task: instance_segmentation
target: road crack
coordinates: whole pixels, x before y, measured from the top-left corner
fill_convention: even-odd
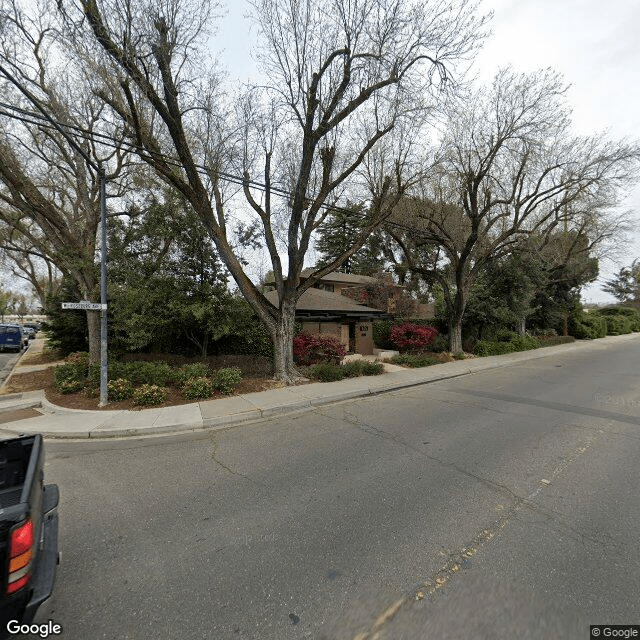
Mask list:
[[[211,441],[212,446],[211,459],[219,466],[230,474],[236,476],[240,477],[258,486],[265,488],[270,488],[268,486],[260,482],[255,480],[249,476],[233,469],[222,462],[218,457],[219,443],[216,441],[215,436],[212,436]]]

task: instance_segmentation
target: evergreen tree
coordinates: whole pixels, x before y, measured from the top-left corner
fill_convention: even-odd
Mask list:
[[[329,264],[350,248],[355,242],[357,237],[368,224],[367,213],[363,205],[359,204],[351,204],[347,209],[332,212],[318,228],[315,247],[322,255],[315,268],[320,268]],[[363,275],[374,275],[381,270],[381,240],[379,232],[374,232],[367,243],[355,253],[343,262],[339,270],[344,273]]]
[[[623,303],[640,304],[640,257],[632,262],[631,266],[622,268],[614,278],[606,282],[602,289],[606,292],[611,294]]]

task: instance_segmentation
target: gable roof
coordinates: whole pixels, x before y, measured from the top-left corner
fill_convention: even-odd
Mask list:
[[[378,279],[373,277],[354,274],[350,274],[334,271],[327,274],[318,280],[321,282],[336,282],[355,285],[373,284],[378,282]],[[307,268],[302,270],[301,274],[301,278],[304,279],[308,278],[315,270],[315,268]],[[275,284],[275,278],[273,275],[267,280],[265,280],[265,284]]]
[[[358,284],[373,284],[378,282],[378,279],[373,277],[355,274],[350,274],[341,272],[333,271],[320,278],[319,281],[325,281],[338,282],[357,285]],[[315,268],[307,268],[301,271],[301,278],[308,278],[315,270]]]
[[[373,314],[386,315],[386,312],[381,310],[362,305],[343,295],[325,291],[320,289],[310,288],[304,292],[298,301],[296,307],[297,312],[311,311],[332,312],[338,313],[342,312],[355,315],[360,314]],[[269,301],[276,306],[279,304],[278,295],[276,291],[272,291],[264,294]]]

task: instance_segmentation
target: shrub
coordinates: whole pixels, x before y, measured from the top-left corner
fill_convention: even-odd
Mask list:
[[[430,351],[437,353],[448,351],[449,347],[449,339],[448,335],[444,334],[438,334],[429,346]]]
[[[120,369],[122,373],[121,377],[128,379],[135,384],[144,384],[164,387],[169,382],[173,381],[175,375],[171,366],[165,362],[134,361],[127,363],[119,363]]]
[[[359,360],[355,360],[342,365],[342,370],[344,374],[344,377],[349,378],[358,377],[363,375],[363,370],[365,361]]]
[[[430,356],[422,354],[401,354],[391,358],[390,361],[394,364],[402,365],[414,368],[429,366],[440,363],[440,361]]]
[[[543,329],[538,329],[533,332],[535,336],[541,339],[546,339],[557,336],[557,331],[553,328],[545,328]]]
[[[607,323],[605,318],[594,313],[582,313],[573,321],[573,334],[576,339],[595,339],[607,336]]]
[[[68,394],[78,392],[84,388],[84,382],[80,380],[73,381],[65,381],[55,384],[56,390],[64,394]]]
[[[423,349],[432,342],[438,334],[437,328],[430,326],[422,326],[410,323],[404,323],[393,327],[390,331],[390,340],[400,350],[409,350],[414,351],[419,349]]]
[[[504,328],[496,331],[495,336],[495,341],[502,342],[510,342],[519,337],[519,334],[513,331]]]
[[[475,344],[474,351],[475,355],[483,357],[493,355],[500,355],[513,352],[536,349],[540,347],[540,342],[535,338],[531,336],[526,336],[522,337],[517,335],[508,342],[498,341],[480,340]]]
[[[622,315],[605,315],[604,317],[606,324],[607,335],[619,335],[631,333],[631,320],[629,317]]]
[[[554,346],[568,343],[575,342],[575,337],[571,336],[562,336],[552,335],[547,337],[539,336],[538,338],[542,346]]]
[[[380,375],[384,373],[384,365],[380,362],[372,362],[364,361],[362,368],[362,375],[366,376],[373,375]]]
[[[619,307],[610,307],[600,308],[590,313],[596,313],[597,315],[612,316],[622,316],[631,318],[640,317],[640,312],[632,307],[627,307],[621,306]]]
[[[527,336],[521,336],[517,335],[508,342],[513,347],[511,351],[520,351],[536,349],[540,347],[540,343],[535,337],[526,335]]]
[[[452,355],[455,360],[462,360],[466,359],[466,355],[463,353],[457,353]]]
[[[345,375],[344,366],[323,362],[312,367],[310,374],[313,378],[325,382],[338,381],[344,379]]]
[[[390,333],[391,329],[394,325],[394,320],[376,320],[373,324],[373,339],[376,346],[381,349],[393,349],[395,348],[390,339]]]
[[[72,393],[81,389],[84,387],[86,374],[86,367],[80,364],[66,363],[61,365],[56,366],[54,370],[54,386],[60,393]]]
[[[84,351],[78,351],[69,354],[65,359],[65,363],[84,366],[86,368],[89,364],[89,353]]]
[[[167,389],[156,385],[144,384],[133,391],[133,398],[136,405],[155,405],[163,403],[166,399],[167,395]]]
[[[119,378],[113,380],[109,380],[107,384],[107,388],[109,399],[116,401],[129,399],[133,394],[133,386],[130,380]]]
[[[182,392],[185,398],[189,400],[204,399],[211,397],[214,391],[214,386],[212,380],[204,376],[187,379],[184,383]]]
[[[239,367],[229,367],[227,368],[222,368],[216,371],[213,377],[213,387],[225,395],[231,394],[235,388],[242,380],[242,373]]]
[[[208,378],[211,374],[209,367],[203,363],[192,363],[183,365],[175,372],[174,377],[175,382],[182,386],[190,380],[196,378]]]
[[[297,361],[304,366],[316,364],[323,362],[338,364],[346,353],[346,347],[336,336],[325,334],[313,334],[302,331],[293,339],[293,347],[294,355]]]

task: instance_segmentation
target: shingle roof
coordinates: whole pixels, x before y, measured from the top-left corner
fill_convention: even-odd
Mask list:
[[[320,279],[321,281],[328,282],[338,282],[352,284],[373,284],[379,281],[376,278],[368,276],[338,272],[334,271],[327,274]],[[301,273],[301,278],[308,278],[313,272],[315,268],[306,268]]]
[[[340,294],[333,293],[318,289],[310,288],[303,293],[296,306],[296,311],[320,311],[343,312],[368,314],[372,313],[377,314],[384,314],[386,312],[359,304],[347,297]],[[276,306],[278,306],[278,296],[276,291],[272,291],[264,294],[266,298]]]
[[[378,282],[378,279],[373,277],[354,274],[349,274],[335,271],[329,273],[321,278],[320,281],[327,282],[337,282],[356,285],[361,284],[373,284]],[[314,272],[315,268],[307,268],[302,270],[301,275],[303,279],[307,278]],[[272,275],[266,282],[266,284],[271,284],[275,283],[275,279]]]

